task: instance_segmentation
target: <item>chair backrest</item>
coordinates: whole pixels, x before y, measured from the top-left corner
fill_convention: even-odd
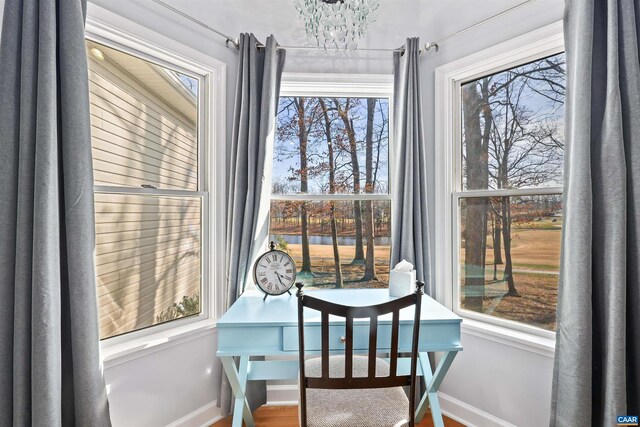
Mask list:
[[[301,422],[303,427],[307,425],[306,414],[306,388],[337,389],[359,389],[410,386],[410,400],[409,409],[410,426],[414,426],[415,385],[416,383],[418,344],[422,290],[424,283],[418,281],[416,292],[394,300],[373,306],[347,306],[330,302],[304,294],[302,290],[303,284],[296,282],[298,302],[298,323],[300,366],[300,398]],[[305,307],[319,311],[321,315],[321,377],[306,377],[305,372],[305,352],[304,311]],[[345,358],[344,377],[329,377],[329,315],[345,318]],[[397,375],[399,334],[399,311],[410,306],[415,306],[410,364],[411,368],[409,375]],[[369,336],[367,377],[353,377],[353,333],[354,319],[369,318]],[[389,371],[389,376],[376,376],[376,370],[378,327],[378,317],[392,313]]]

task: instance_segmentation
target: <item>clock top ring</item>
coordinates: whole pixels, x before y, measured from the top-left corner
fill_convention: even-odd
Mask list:
[[[261,291],[265,293],[265,298],[270,295],[275,296],[290,292],[291,288],[295,282],[296,276],[296,268],[294,260],[285,252],[275,249],[276,246],[274,242],[269,243],[270,250],[259,257],[255,262],[253,272],[255,284]]]

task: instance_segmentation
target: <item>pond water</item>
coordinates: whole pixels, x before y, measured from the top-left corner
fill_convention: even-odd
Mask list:
[[[289,244],[302,244],[302,239],[301,235],[278,234],[276,235],[271,235],[270,239],[277,242],[277,236],[281,237]],[[319,235],[309,236],[309,243],[313,245],[332,245],[332,240],[331,236]],[[338,236],[338,245],[355,245],[355,237],[342,237]],[[375,237],[375,244],[385,246],[390,244],[390,237]],[[363,236],[363,243],[366,244],[367,240]]]

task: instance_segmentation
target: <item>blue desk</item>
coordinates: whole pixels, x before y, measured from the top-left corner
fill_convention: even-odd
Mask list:
[[[218,352],[235,397],[233,427],[241,427],[243,418],[248,427],[254,427],[253,418],[245,397],[246,385],[248,380],[278,380],[298,378],[298,360],[251,361],[250,356],[298,355],[297,311],[297,298],[287,294],[262,300],[263,294],[257,291],[246,291],[218,321]],[[462,350],[460,339],[461,318],[431,298],[425,295],[422,301],[419,347],[419,374],[425,377],[427,388],[417,408],[416,420],[420,422],[429,405],[435,426],[444,426],[438,400],[437,391],[457,352]],[[308,290],[314,296],[341,304],[368,306],[390,300],[387,289]],[[305,315],[305,343],[308,354],[320,351],[320,314],[310,309]],[[400,311],[399,347],[401,352],[410,352],[413,320],[413,308]],[[354,351],[368,349],[368,321],[364,319],[354,319]],[[345,349],[339,338],[345,334],[344,318],[330,318],[330,349],[338,351]],[[379,317],[378,352],[389,352],[391,315]],[[427,352],[444,352],[433,374]],[[409,370],[408,358],[398,366],[399,371]],[[234,361],[234,357],[240,357],[238,366]]]

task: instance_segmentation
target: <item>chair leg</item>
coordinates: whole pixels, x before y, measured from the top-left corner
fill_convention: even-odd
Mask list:
[[[306,387],[302,383],[299,385],[300,389],[300,400],[299,404],[300,412],[300,423],[301,427],[307,427],[307,416],[306,393]]]

